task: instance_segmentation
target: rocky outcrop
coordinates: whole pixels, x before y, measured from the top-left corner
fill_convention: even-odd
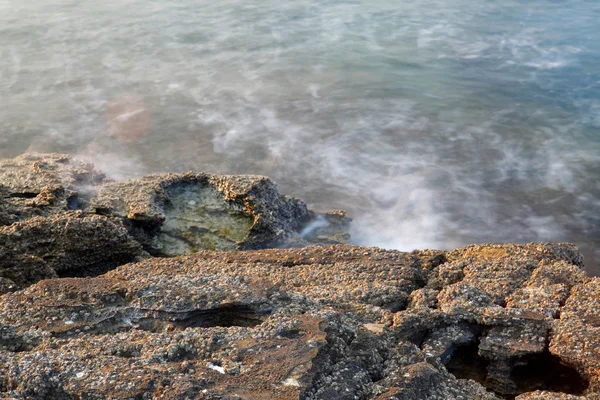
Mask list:
[[[203,173],[152,175],[124,182],[111,182],[87,163],[64,155],[27,155],[0,162],[0,295],[0,377],[1,398],[26,399],[407,399],[600,399],[600,280],[584,276],[581,254],[569,244],[479,245],[451,251],[417,251],[409,253],[343,245],[348,239],[348,219],[342,210],[321,214],[309,210],[302,201],[281,195],[272,181],[261,176],[221,176]],[[301,247],[296,249],[255,250],[272,247]],[[326,247],[303,247],[313,243],[334,245]]]
[[[151,175],[146,177],[102,186],[91,202],[91,212],[121,218],[131,229],[131,233],[151,254],[163,256],[184,255],[204,249],[228,250],[279,247],[298,247],[312,243],[343,243],[349,239],[347,234],[349,219],[342,213],[317,214],[309,210],[303,202],[280,194],[275,184],[267,177],[250,175],[240,176],[223,176],[201,173]]]
[[[417,251],[409,253],[343,245],[282,250],[204,251],[181,257],[149,259],[121,266],[98,277],[47,279],[18,292],[2,296],[0,302],[0,391],[4,397],[24,399],[141,399],[145,398],[264,399],[559,399],[598,398],[600,355],[596,354],[599,279],[586,277],[579,267],[582,261],[575,246],[560,244],[531,244],[527,245],[479,245],[453,251]]]
[[[25,154],[14,159],[0,160],[0,226],[27,219],[36,216],[48,216],[60,212],[85,208],[88,201],[96,186],[104,182],[105,178],[103,174],[95,170],[91,164],[79,159],[59,154]]]
[[[0,161],[0,293],[16,290],[43,279],[61,276],[89,276],[96,275],[122,264],[148,256],[147,252],[157,256],[173,256],[191,253],[204,249],[232,250],[277,247],[299,247],[314,243],[328,244],[347,242],[349,220],[342,211],[320,214],[310,211],[302,201],[282,195],[270,179],[258,176],[223,176],[200,173],[154,175],[118,183],[108,180],[89,163],[66,155],[48,154],[26,154],[11,160]]]
[[[115,267],[132,261],[139,260],[147,255],[142,249],[141,245],[130,237],[126,229],[114,221],[99,215],[86,215],[81,212],[65,212],[46,217],[35,217],[0,228],[0,293],[16,290],[43,279],[65,276],[90,276],[97,275]]]
[[[0,293],[17,290],[40,280],[61,276],[98,274],[122,264],[140,259],[146,255],[140,244],[131,238],[127,230],[118,220],[84,212],[97,187],[106,181],[104,175],[94,170],[93,166],[85,161],[58,154],[26,154],[14,159],[0,161]]]

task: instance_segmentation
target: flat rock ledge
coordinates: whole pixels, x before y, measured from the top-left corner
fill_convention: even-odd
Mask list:
[[[585,277],[577,248],[568,244],[530,244],[526,245],[478,245],[452,251],[416,251],[409,253],[343,245],[284,249],[220,252],[203,251],[190,255],[168,258],[155,258],[127,264],[96,277],[47,279],[0,298],[0,392],[3,398],[24,399],[497,399],[600,399],[600,279]]]

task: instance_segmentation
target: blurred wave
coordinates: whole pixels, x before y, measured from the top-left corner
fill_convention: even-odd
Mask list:
[[[99,4],[69,0],[0,0],[0,157],[11,157],[26,151],[55,151],[81,154],[119,180],[149,172],[201,170],[225,173],[258,173],[273,177],[284,192],[306,199],[317,209],[346,208],[354,218],[353,236],[355,243],[408,250],[426,247],[446,248],[476,242],[559,240],[578,242],[585,252],[587,269],[600,274],[600,77],[599,4],[596,0],[479,2],[436,0],[409,1],[398,4],[376,0],[220,1],[108,0]]]

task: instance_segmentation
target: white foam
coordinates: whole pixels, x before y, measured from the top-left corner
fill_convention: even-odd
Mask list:
[[[117,180],[146,173],[198,169],[232,173],[258,173],[272,176],[284,191],[309,201],[317,209],[347,208],[355,219],[353,230],[355,243],[407,249],[418,247],[445,247],[481,240],[500,240],[569,237],[597,207],[593,202],[600,189],[593,183],[600,150],[592,138],[600,124],[600,104],[594,95],[600,79],[588,64],[598,50],[587,36],[598,32],[587,1],[576,0],[563,4],[541,0],[527,6],[515,1],[481,2],[434,0],[424,3],[289,1],[266,0],[262,5],[233,0],[204,4],[201,15],[190,11],[188,2],[142,4],[140,0],[129,0],[111,8],[98,3],[70,9],[52,0],[43,4],[26,1],[7,9],[0,4],[0,24],[8,33],[0,38],[0,85],[8,91],[0,111],[1,153],[7,155],[25,150],[79,152]],[[139,93],[152,115],[148,132],[137,144],[106,142],[105,104],[123,93]],[[123,119],[134,117],[139,109],[116,117]],[[43,47],[31,30],[42,31]],[[18,44],[9,41],[12,34],[23,38]],[[95,141],[101,143],[101,151],[93,151]]]

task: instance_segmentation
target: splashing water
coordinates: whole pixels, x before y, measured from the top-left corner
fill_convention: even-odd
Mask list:
[[[67,0],[0,0],[0,157],[13,157],[25,151],[51,151],[77,153],[92,159],[99,168],[120,179],[150,172],[201,170],[213,172],[266,174],[278,182],[282,191],[307,200],[317,209],[347,209],[354,218],[354,243],[403,249],[429,247],[446,248],[474,242],[562,240],[580,243],[585,253],[587,268],[597,275],[600,258],[600,74],[600,4],[595,0],[544,0],[485,2],[434,0],[395,2],[355,0],[177,1],[108,0],[100,3]]]

